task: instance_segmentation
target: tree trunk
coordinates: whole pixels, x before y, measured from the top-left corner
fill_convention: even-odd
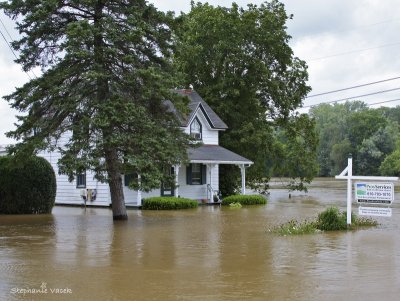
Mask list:
[[[124,201],[124,195],[123,191],[122,178],[118,168],[118,156],[116,150],[111,149],[105,151],[105,157],[106,161],[109,184],[112,206],[113,220],[126,220],[128,219],[125,202]]]
[[[94,25],[97,30],[94,37],[94,59],[97,66],[97,72],[102,75],[97,78],[97,100],[99,104],[104,104],[108,101],[110,101],[109,88],[109,84],[105,75],[107,75],[107,68],[105,50],[106,46],[103,40],[102,33],[105,30],[102,27],[103,10],[105,5],[105,0],[98,0],[95,7]],[[108,180],[110,191],[113,215],[113,220],[128,220],[124,198],[122,180],[119,165],[119,160],[117,150],[111,146],[107,145],[104,150]],[[111,137],[113,130],[111,125],[110,127],[102,130],[103,140],[106,141]],[[107,115],[112,115],[109,111]]]

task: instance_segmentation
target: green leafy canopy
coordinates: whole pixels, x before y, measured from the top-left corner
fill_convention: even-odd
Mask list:
[[[13,43],[13,47],[21,53],[18,61],[26,71],[40,65],[43,72],[41,76],[32,80],[6,97],[12,107],[22,112],[17,129],[7,134],[21,141],[11,150],[18,155],[59,147],[62,155],[59,164],[60,172],[68,174],[71,180],[77,170],[93,170],[97,179],[110,182],[112,203],[123,204],[121,173],[134,172],[146,175],[146,180],[141,183],[141,189],[146,190],[159,186],[164,177],[163,166],[172,165],[185,159],[188,138],[177,126],[177,121],[164,104],[165,99],[171,99],[177,107],[184,107],[184,100],[176,96],[171,90],[176,84],[171,67],[172,39],[169,26],[171,15],[160,12],[143,0],[136,1],[126,0],[105,1],[101,0],[33,1],[1,1],[0,8],[9,16],[16,20],[21,38]],[[67,139],[66,132],[74,133]]]
[[[258,6],[250,4],[244,9],[234,3],[229,8],[193,2],[190,13],[182,15],[175,23],[177,46],[174,61],[182,76],[182,82],[187,86],[192,85],[217,113],[229,125],[229,130],[221,134],[220,144],[252,160],[255,164],[247,170],[246,178],[254,188],[267,188],[265,181],[272,175],[280,174],[309,181],[317,171],[315,153],[317,141],[312,121],[306,115],[300,116],[295,112],[310,89],[306,82],[308,78],[306,63],[294,56],[289,44],[290,37],[286,31],[286,21],[291,17],[286,14],[283,4],[277,1],[269,1]],[[231,166],[220,166],[221,187],[226,195],[233,193],[239,173]]]

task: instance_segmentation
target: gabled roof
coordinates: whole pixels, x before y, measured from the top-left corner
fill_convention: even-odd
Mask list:
[[[240,164],[250,165],[254,163],[248,159],[241,156],[237,154],[218,145],[202,145],[197,147],[191,148],[188,149],[188,158],[191,163],[201,163],[205,164],[207,163],[214,164],[212,163],[219,164]]]
[[[228,127],[200,96],[196,91],[189,89],[183,89],[179,90],[174,90],[179,94],[188,97],[190,101],[188,106],[189,108],[189,113],[187,117],[179,116],[178,117],[181,123],[181,126],[185,127],[189,125],[190,121],[191,121],[198,110],[201,110],[208,122],[213,129],[221,129],[223,130],[228,128]],[[176,113],[176,108],[175,111]]]

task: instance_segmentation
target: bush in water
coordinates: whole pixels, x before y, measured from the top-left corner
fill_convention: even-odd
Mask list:
[[[317,219],[316,226],[319,230],[325,231],[342,230],[347,229],[347,217],[345,212],[340,212],[340,210],[336,207],[329,207],[324,211],[319,214]],[[354,217],[352,215],[352,222],[354,221]]]
[[[222,205],[228,205],[232,203],[239,203],[242,205],[255,205],[266,204],[266,200],[263,196],[259,195],[232,195],[227,197],[223,198],[222,203]]]
[[[143,200],[142,209],[147,210],[171,210],[184,209],[195,208],[199,205],[197,201],[185,198],[171,197],[152,197]]]
[[[342,212],[336,207],[329,207],[318,215],[318,218],[314,221],[309,221],[299,222],[295,220],[291,220],[269,231],[269,232],[273,232],[284,236],[289,235],[308,234],[315,233],[323,231],[334,231],[351,229],[355,229],[361,227],[369,227],[378,225],[377,221],[370,218],[358,217],[353,214],[351,218],[352,222],[350,226],[347,225],[347,212]]]
[[[16,162],[14,158],[10,156],[0,157],[0,214],[35,214],[50,213],[54,205],[56,192],[56,179],[54,171],[50,163],[43,158],[39,157],[31,157],[26,159],[22,162]]]

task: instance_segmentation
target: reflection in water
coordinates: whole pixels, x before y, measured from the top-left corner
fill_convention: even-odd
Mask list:
[[[129,210],[129,221],[113,223],[110,209],[54,207],[53,215],[39,216],[0,216],[0,300],[378,300],[397,300],[400,292],[400,246],[399,236],[400,214],[399,206],[393,205],[393,217],[378,219],[381,224],[378,228],[347,232],[338,232],[292,237],[280,237],[269,233],[267,229],[293,218],[302,219],[314,217],[326,207],[335,204],[345,209],[345,190],[324,191],[319,187],[307,195],[295,193],[289,200],[287,192],[280,190],[272,190],[267,206],[236,208],[202,207],[198,209],[170,212]],[[71,288],[72,294],[36,294],[24,295],[11,292],[13,288],[39,288],[44,282],[48,288]]]

